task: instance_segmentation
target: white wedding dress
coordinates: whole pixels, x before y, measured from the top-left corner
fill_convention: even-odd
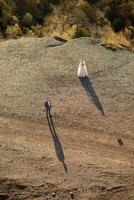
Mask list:
[[[78,77],[87,77],[88,76],[87,67],[86,69],[86,64],[85,60],[81,60],[78,67],[78,75],[77,73]]]

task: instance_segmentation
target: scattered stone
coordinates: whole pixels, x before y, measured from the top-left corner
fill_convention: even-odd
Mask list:
[[[77,191],[79,189],[77,188],[73,188],[74,191]]]
[[[74,193],[71,191],[70,193],[71,199],[74,199]]]
[[[56,195],[56,193],[54,191],[52,194],[52,197],[55,197]]]
[[[17,188],[22,190],[26,188],[26,185],[20,184],[16,184],[16,186]]]
[[[123,145],[124,144],[122,139],[120,138],[118,138],[118,141],[119,145]]]
[[[67,42],[67,40],[58,36],[54,36],[54,37],[57,41],[66,42]]]
[[[49,194],[46,192],[43,194],[46,196]]]
[[[10,161],[8,162],[11,163],[14,161],[12,160]]]
[[[45,185],[46,184],[41,184],[40,187],[44,187]]]
[[[115,192],[126,191],[128,189],[124,186],[122,185],[119,185],[115,186],[107,188],[107,191],[111,192]]]

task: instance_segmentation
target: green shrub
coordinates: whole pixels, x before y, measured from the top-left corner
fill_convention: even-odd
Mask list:
[[[115,0],[111,0],[106,10],[105,11],[105,16],[110,20],[113,27],[115,31],[120,31],[125,28],[125,27],[130,25],[134,25],[134,1],[132,0],[123,1],[119,0],[113,1]]]
[[[92,24],[93,23],[96,21],[96,10],[94,6],[93,6],[89,3],[83,0],[78,0],[78,4],[77,2],[76,7],[75,13],[77,20],[81,19],[79,20],[84,21],[85,18],[88,18]]]
[[[11,15],[10,22],[9,24],[11,25],[14,25],[19,23],[19,21],[17,17],[18,16],[13,15],[12,17]]]
[[[34,24],[33,19],[33,17],[31,13],[25,13],[25,15],[23,17],[22,21],[22,25],[25,27],[30,27]]]
[[[114,20],[112,24],[115,31],[116,32],[118,32],[125,28],[125,20],[124,22],[123,18],[118,18]]]
[[[50,2],[47,0],[40,0],[40,4],[39,7],[43,14],[45,15],[52,11],[52,8]]]

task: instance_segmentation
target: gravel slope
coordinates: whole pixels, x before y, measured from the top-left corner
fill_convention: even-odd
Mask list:
[[[11,40],[0,43],[1,47],[0,56],[0,72],[1,76],[0,83],[0,114],[11,114],[25,118],[31,118],[37,120],[44,120],[43,102],[48,96],[51,100],[53,105],[53,113],[58,124],[66,126],[80,126],[88,129],[90,124],[90,128],[95,129],[97,122],[101,122],[101,129],[103,129],[103,124],[107,125],[106,131],[113,130],[111,131],[126,132],[129,128],[130,135],[134,127],[133,123],[134,105],[134,54],[124,50],[112,51],[106,49],[100,45],[99,40],[87,38],[81,38],[64,43],[55,40],[55,39],[22,38],[18,40]],[[89,75],[89,79],[86,83],[82,83],[77,76],[77,70],[78,64],[81,58],[86,58]],[[102,117],[103,111],[107,117],[107,118]]]
[[[31,38],[22,38],[18,40],[11,40],[0,43],[0,72],[1,76],[0,83],[0,113],[12,114],[11,113],[26,117],[26,116],[34,118],[42,118],[42,107],[43,101],[46,97],[50,97],[54,105],[58,104],[62,105],[65,100],[68,104],[76,99],[81,101],[82,96],[81,89],[82,91],[81,85],[76,75],[77,73],[77,67],[80,59],[82,58],[86,59],[89,75],[93,82],[94,86],[102,99],[104,96],[109,98],[113,97],[122,102],[127,104],[129,101],[129,106],[133,106],[134,90],[133,84],[134,82],[134,72],[133,68],[134,58],[134,54],[127,51],[112,51],[104,49],[100,44],[98,40],[86,38],[82,38],[63,43],[53,39],[49,40],[43,38],[39,39]],[[57,115],[64,115],[68,108],[63,106],[59,111],[56,110]],[[120,98],[121,94],[123,98]]]

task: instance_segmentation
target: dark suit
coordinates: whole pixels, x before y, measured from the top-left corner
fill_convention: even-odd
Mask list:
[[[51,108],[51,103],[48,99],[47,101],[45,101],[44,105],[46,109],[46,114],[50,116],[51,116],[50,112]]]

